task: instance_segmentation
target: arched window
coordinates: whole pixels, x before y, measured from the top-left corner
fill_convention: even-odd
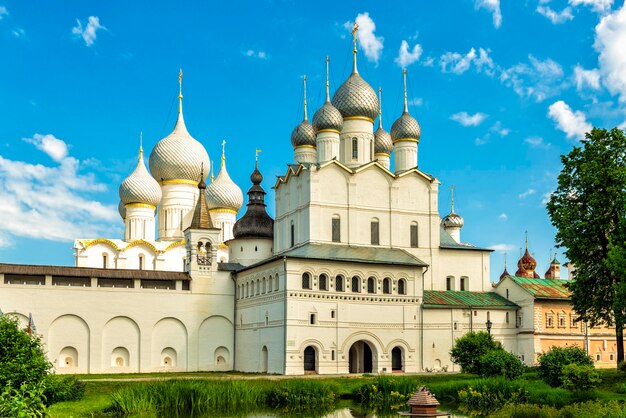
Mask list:
[[[376,293],[376,279],[373,277],[369,277],[367,280],[367,292],[370,293]]]
[[[451,291],[449,290],[454,290],[454,278],[453,276],[450,276],[446,277],[446,290]]]
[[[413,249],[418,247],[418,226],[417,222],[412,222],[410,226],[410,245]]]
[[[377,218],[373,218],[371,222],[371,244],[374,245],[379,245],[379,222]]]
[[[358,159],[358,140],[355,136],[352,140],[352,159]]]
[[[249,283],[246,283],[245,286],[245,296],[246,298],[249,297]]]
[[[270,276],[268,279],[268,293],[273,291],[273,278]]]
[[[406,283],[404,279],[400,279],[399,281],[398,279],[398,294],[403,295],[407,294],[406,293]]]
[[[337,275],[335,279],[335,290],[338,292],[343,292],[344,290],[344,277],[340,275]]]
[[[461,277],[460,280],[460,290],[463,291],[467,290],[467,277]]]
[[[108,258],[106,253],[104,253],[103,255],[102,253],[103,267],[105,270],[108,266]]]
[[[262,279],[262,294],[265,294],[267,289],[266,288],[266,279],[264,276]]]
[[[290,245],[292,248],[295,244],[295,227],[293,221],[291,221],[290,228]]]
[[[390,294],[391,292],[391,288],[390,284],[391,280],[388,278],[384,278],[383,283],[383,293],[386,294]]]
[[[327,291],[328,289],[328,276],[325,274],[321,274],[319,277],[319,290],[322,290]]]
[[[331,224],[332,232],[332,242],[339,242],[341,241],[340,232],[340,219],[339,215],[334,215],[332,219],[332,226]]]
[[[260,293],[260,281],[261,280],[257,279],[256,284],[256,293],[254,294],[259,295]]]
[[[357,276],[353,276],[351,280],[351,291],[354,292],[360,292],[360,278]]]
[[[276,274],[275,279],[275,290],[278,291],[279,289],[279,276],[280,275]]]
[[[302,289],[311,289],[311,277],[309,273],[303,273],[302,276]]]
[[[144,268],[144,256],[145,255],[141,254],[139,256],[139,270],[143,270]]]

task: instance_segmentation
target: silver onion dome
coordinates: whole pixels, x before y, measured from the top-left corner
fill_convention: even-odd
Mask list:
[[[394,143],[397,141],[407,139],[413,139],[419,142],[421,135],[421,129],[419,124],[416,119],[412,117],[409,113],[405,111],[393,124],[391,130],[391,137]]]
[[[332,104],[336,107],[344,118],[353,117],[365,117],[373,120],[379,115],[379,103],[378,98],[375,92],[372,88],[366,81],[362,79],[358,72],[354,71],[349,77],[339,88],[335,93],[332,100]]]
[[[229,209],[237,212],[243,205],[243,196],[242,191],[231,179],[226,169],[225,163],[222,163],[222,166],[218,175],[206,189],[205,195],[207,207],[209,210],[214,209]]]
[[[383,126],[379,126],[377,130],[374,133],[375,144],[374,146],[375,150],[375,154],[383,153],[389,155],[390,155],[393,149],[393,143],[390,134],[381,127]]]
[[[125,220],[126,218],[126,209],[124,204],[121,200],[118,205],[118,211],[122,219]]]
[[[337,108],[333,106],[330,101],[326,101],[321,108],[318,109],[314,115],[312,124],[315,131],[318,132],[327,130],[340,132],[343,125],[343,119],[341,114]]]
[[[146,168],[143,157],[143,151],[140,150],[137,166],[134,170],[121,184],[119,188],[119,194],[121,202],[125,205],[135,203],[139,203],[157,206],[161,199],[162,195],[161,187],[150,174]]]
[[[293,147],[306,146],[311,146],[315,147],[316,143],[316,136],[314,128],[308,120],[304,119],[293,131],[291,135],[291,140]]]
[[[441,223],[444,228],[456,227],[460,228],[464,226],[464,221],[462,217],[456,213],[452,212],[446,216],[442,219]]]
[[[210,165],[209,156],[204,146],[190,135],[186,128],[182,112],[180,110],[176,124],[172,132],[156,144],[150,156],[149,163],[150,171],[152,175],[157,181],[170,180],[186,180],[197,184],[202,172],[205,180],[210,170]]]

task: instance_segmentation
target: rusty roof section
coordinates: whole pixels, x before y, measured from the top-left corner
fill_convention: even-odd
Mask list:
[[[94,268],[59,266],[37,265],[7,264],[0,263],[0,274],[35,275],[47,275],[69,277],[85,277],[104,278],[127,279],[175,280],[189,281],[190,277],[187,273],[181,272],[146,270],[118,269],[110,269]]]
[[[201,175],[198,185],[199,192],[198,197],[190,226],[191,229],[214,229],[211,218],[209,214],[205,196],[206,185],[204,181],[203,175]]]
[[[519,306],[494,292],[480,292],[458,291],[432,291],[424,290],[423,303],[425,308],[432,307],[469,307],[478,308],[482,307],[512,309],[513,308],[519,308]]]
[[[436,406],[440,405],[440,404],[434,395],[430,391],[426,386],[421,386],[413,395],[407,402],[407,405],[412,406]]]
[[[566,286],[567,280],[559,279],[525,278],[527,277],[509,276],[514,282],[538,299],[553,299],[570,300],[570,293]]]

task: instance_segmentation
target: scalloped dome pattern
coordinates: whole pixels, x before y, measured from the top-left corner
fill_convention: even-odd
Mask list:
[[[444,228],[453,227],[463,227],[464,223],[464,221],[462,217],[454,212],[451,212],[451,213],[444,217],[441,222],[444,227]]]
[[[205,194],[207,207],[210,211],[212,209],[223,208],[237,211],[243,206],[243,195],[242,191],[232,180],[229,176],[225,165],[223,165],[218,175],[207,188]]]
[[[377,95],[370,85],[364,80],[361,77],[357,72],[353,72],[350,76],[339,88],[335,93],[332,100],[332,104],[336,107],[344,118],[358,116],[370,118],[372,121],[379,115],[379,104]]]
[[[339,110],[328,101],[326,101],[321,108],[318,109],[314,115],[312,124],[315,131],[318,132],[322,130],[332,130],[341,131],[343,124],[343,118]]]
[[[153,206],[157,206],[161,199],[162,195],[162,191],[160,186],[157,181],[153,178],[147,170],[143,158],[143,154],[141,154],[135,170],[122,182],[119,188],[119,196],[123,204],[140,203],[148,204]]]
[[[394,123],[391,130],[391,137],[394,142],[400,139],[414,139],[419,141],[421,136],[421,129],[419,124],[416,119],[411,116],[408,112],[404,112]]]
[[[380,126],[374,133],[375,143],[375,153],[384,153],[390,155],[393,149],[393,143],[390,134],[386,131]]]
[[[210,163],[209,156],[203,145],[192,137],[187,130],[184,121],[182,113],[179,113],[179,117],[173,130],[170,134],[157,143],[151,153],[149,161],[150,172],[157,181],[168,180],[185,180],[198,182],[200,178],[202,170],[204,171],[203,179],[206,179],[210,170]]]
[[[315,147],[316,145],[316,136],[315,131],[313,127],[309,121],[305,119],[294,129],[291,135],[291,140],[293,147],[307,145]]]

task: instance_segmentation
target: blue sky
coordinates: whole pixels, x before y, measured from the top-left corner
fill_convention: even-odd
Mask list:
[[[360,23],[359,72],[375,88],[382,85],[384,125],[387,130],[402,111],[402,65],[408,68],[410,110],[422,126],[418,167],[441,180],[440,215],[449,212],[449,186],[456,185],[456,209],[465,219],[462,240],[493,249],[491,277],[499,277],[505,250],[513,267],[527,231],[540,274],[546,270],[555,232],[545,211],[545,200],[555,186],[560,167],[560,155],[568,152],[591,126],[611,128],[626,122],[626,6],[613,0],[522,1],[477,0],[394,2],[365,1],[304,3],[291,1],[225,2],[123,1],[43,2],[0,0],[0,102],[2,129],[0,136],[0,262],[73,265],[73,238],[121,237],[124,224],[117,213],[118,185],[133,169],[142,130],[146,152],[172,129],[175,118],[179,67],[184,71],[184,113],[190,133],[204,144],[213,160],[219,161],[221,139],[227,140],[227,164],[232,178],[246,191],[256,148],[262,148],[261,164],[267,190],[293,157],[289,134],[302,118],[301,76],[307,73],[310,116],[324,101],[324,56],[331,58],[331,93],[349,76],[352,44],[348,28],[356,18]]]

